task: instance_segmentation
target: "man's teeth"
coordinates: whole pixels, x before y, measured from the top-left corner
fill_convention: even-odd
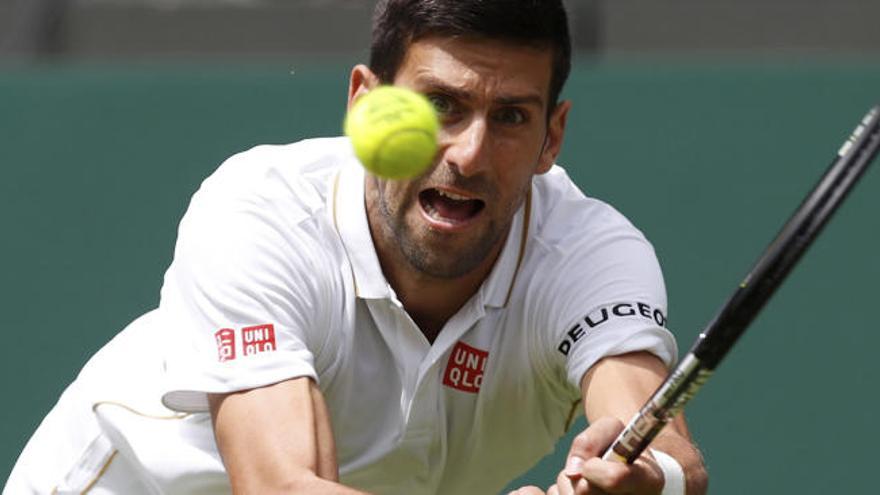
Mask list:
[[[429,204],[425,204],[424,209],[429,216],[436,219],[441,218],[441,216],[438,211],[433,205]]]
[[[470,199],[470,198],[453,193],[441,190],[437,190],[438,194],[447,198],[458,201],[465,201]]]

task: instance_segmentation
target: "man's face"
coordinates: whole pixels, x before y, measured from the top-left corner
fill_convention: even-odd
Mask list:
[[[410,180],[383,180],[370,176],[367,181],[367,210],[379,249],[396,250],[391,256],[402,254],[408,264],[418,272],[436,278],[457,278],[494,261],[506,237],[513,216],[524,200],[533,175],[548,171],[559,151],[568,103],[555,109],[548,124],[547,113],[552,57],[551,51],[483,39],[432,37],[411,43],[393,84],[410,88],[427,96],[437,108],[441,123],[435,164],[421,176]]]

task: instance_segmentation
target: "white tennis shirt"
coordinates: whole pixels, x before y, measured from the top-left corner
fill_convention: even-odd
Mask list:
[[[666,297],[661,273],[652,246],[621,214],[603,202],[584,196],[559,166],[534,179],[528,201],[517,212],[502,252],[488,279],[430,344],[403,308],[382,272],[370,236],[364,204],[364,173],[344,138],[308,140],[286,146],[261,146],[232,157],[201,185],[181,223],[174,259],[165,277],[159,310],[129,329],[159,361],[164,386],[125,392],[128,398],[90,393],[102,431],[122,457],[160,491],[178,493],[223,486],[226,476],[212,440],[205,393],[250,389],[301,376],[314,377],[324,395],[331,414],[342,483],[373,492],[387,494],[495,493],[546,455],[581,411],[579,385],[582,375],[601,357],[639,350],[651,351],[669,364],[675,360],[675,341],[666,328]],[[158,397],[171,410],[195,414],[174,416],[178,421],[151,418],[145,409],[159,410]],[[178,456],[173,462],[151,452],[159,447]],[[94,360],[113,350],[109,345]]]

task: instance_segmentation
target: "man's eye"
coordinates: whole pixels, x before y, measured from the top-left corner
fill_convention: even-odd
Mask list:
[[[495,114],[495,120],[502,123],[515,125],[517,124],[521,124],[527,121],[527,116],[525,112],[517,108],[504,108],[499,110]]]
[[[440,95],[428,95],[427,97],[428,99],[434,107],[436,112],[441,115],[449,114],[452,110],[452,105],[451,101],[447,97]]]

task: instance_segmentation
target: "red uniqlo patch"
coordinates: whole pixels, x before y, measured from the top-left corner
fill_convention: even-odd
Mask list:
[[[458,341],[452,351],[444,375],[443,384],[458,390],[471,393],[478,393],[482,383],[485,368],[489,353]]]
[[[270,352],[276,350],[276,344],[274,328],[273,324],[260,325],[242,328],[242,335],[243,355],[247,356],[264,352]]]
[[[235,343],[235,337],[234,330],[229,328],[224,328],[215,332],[215,338],[218,351],[218,360],[221,362],[232,360],[236,358]]]

